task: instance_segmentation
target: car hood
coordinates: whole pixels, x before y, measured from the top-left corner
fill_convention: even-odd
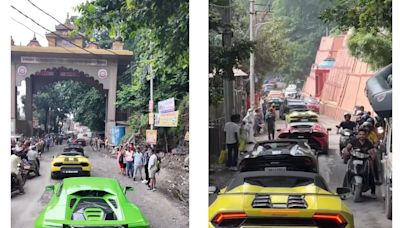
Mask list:
[[[71,220],[71,218],[73,211],[69,206],[65,204],[65,199],[61,199],[57,202],[50,202],[48,207],[43,211],[39,217],[43,223],[43,225],[55,225],[56,228],[58,224],[59,225],[85,225],[85,227],[102,225],[101,226],[109,225],[108,226],[128,225],[132,226],[145,227],[149,224],[147,220],[141,212],[139,208],[134,205],[130,203],[118,203],[118,208],[114,210],[115,214],[118,216],[118,220]]]
[[[293,111],[288,114],[289,117],[318,117],[318,114],[312,111]]]

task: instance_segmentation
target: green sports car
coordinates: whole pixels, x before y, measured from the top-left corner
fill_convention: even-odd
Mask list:
[[[80,228],[84,227],[89,228],[133,228],[145,228],[149,227],[149,223],[138,207],[128,201],[125,195],[126,191],[132,191],[133,187],[126,187],[123,189],[119,183],[114,179],[94,177],[77,177],[64,179],[63,182],[53,185],[47,186],[45,191],[52,191],[53,195],[47,207],[39,215],[35,222],[35,228]]]

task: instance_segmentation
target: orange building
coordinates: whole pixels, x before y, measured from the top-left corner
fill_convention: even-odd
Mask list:
[[[351,56],[347,48],[346,44],[349,34],[332,37],[322,37],[320,47],[317,53],[315,62],[311,70],[310,74],[307,78],[303,88],[303,92],[304,96],[311,96],[319,98],[321,102],[320,113],[326,115],[338,120],[343,119],[343,112],[353,112],[355,106],[364,106],[366,111],[373,111],[364,92],[366,81],[375,73],[369,69],[367,64],[356,58]]]

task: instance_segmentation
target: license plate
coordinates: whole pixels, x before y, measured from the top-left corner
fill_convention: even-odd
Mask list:
[[[66,173],[72,173],[70,174],[74,173],[78,173],[78,171],[76,170],[66,170],[61,172]]]
[[[309,120],[307,119],[301,119],[301,121],[305,121],[304,122]]]
[[[286,167],[268,167],[264,169],[266,170],[265,171],[273,172],[280,171],[286,171]]]
[[[358,165],[362,165],[363,163],[363,161],[361,160],[355,160],[354,159],[353,164]]]

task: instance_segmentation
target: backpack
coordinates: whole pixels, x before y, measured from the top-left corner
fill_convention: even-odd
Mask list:
[[[158,173],[160,171],[161,167],[160,168],[161,163],[160,159],[157,159],[156,164],[156,173]]]

